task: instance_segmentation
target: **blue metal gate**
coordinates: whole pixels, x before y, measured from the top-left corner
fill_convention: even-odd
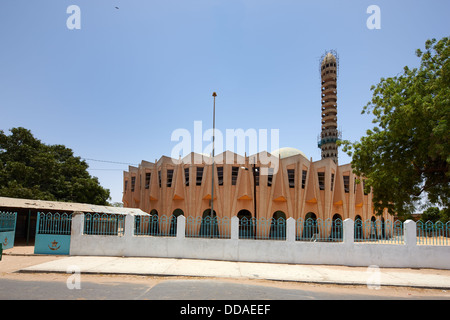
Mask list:
[[[0,212],[0,243],[2,243],[2,248],[4,249],[8,249],[14,247],[15,231],[17,216],[17,212]]]
[[[70,243],[72,219],[72,214],[62,213],[64,214],[54,213],[44,213],[38,212],[34,254],[45,254],[68,255],[70,252]]]

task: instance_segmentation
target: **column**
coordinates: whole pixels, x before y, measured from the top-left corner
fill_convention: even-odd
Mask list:
[[[177,231],[176,238],[179,239],[184,239],[185,237],[186,219],[184,215],[179,215],[177,218]]]
[[[410,246],[414,246],[417,244],[416,229],[416,224],[414,221],[410,220],[406,220],[403,225],[404,231],[404,239],[405,245]]]
[[[295,242],[296,236],[296,220],[291,217],[287,219],[286,224],[286,241],[291,242]]]
[[[231,219],[231,231],[230,229],[231,235],[231,239],[234,240],[238,240],[239,238],[239,219],[237,216],[233,216]]]
[[[354,242],[354,221],[351,219],[348,218],[343,221],[343,243],[345,244],[352,245]]]

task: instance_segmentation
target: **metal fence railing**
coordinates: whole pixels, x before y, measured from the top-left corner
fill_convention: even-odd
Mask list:
[[[383,243],[396,244],[404,244],[404,234],[403,223],[399,220],[394,221],[388,220],[372,219],[363,221],[357,218],[354,223],[354,241],[357,242]]]
[[[152,215],[148,216],[135,216],[134,221],[134,234],[138,236],[164,236],[175,237],[177,233],[177,217],[173,215],[169,216],[163,215],[160,216],[156,215]]]
[[[286,240],[286,219],[281,217],[277,219],[273,218],[266,219],[263,217],[257,219],[252,218],[243,217],[239,219],[239,239],[271,240]]]
[[[230,218],[226,217],[209,216],[203,217],[197,216],[199,217],[187,216],[186,221],[185,236],[191,238],[210,238],[229,239],[231,236],[231,229]]]
[[[296,240],[299,241],[322,242],[339,242],[343,241],[343,223],[341,219],[326,219],[324,220],[319,218],[315,219],[311,218],[305,219],[307,220],[298,219],[296,225],[297,232],[296,233]]]
[[[439,221],[434,223],[431,221],[423,222],[418,220],[416,223],[417,245],[450,245],[450,221],[444,224],[443,222]]]
[[[59,214],[61,213],[48,213],[38,212],[37,224],[37,228],[36,233],[39,234],[45,234],[66,235],[71,235],[72,219],[72,214],[65,213]]]
[[[397,220],[372,219],[363,221],[357,218],[354,222],[354,242],[361,243],[384,244],[405,244],[403,221]],[[295,222],[295,241],[322,242],[343,242],[343,221],[339,219],[319,219],[309,218],[305,220],[299,218]],[[276,219],[272,218],[266,219],[262,217],[257,219],[253,217],[249,218],[244,216],[239,218],[239,228],[238,235],[239,239],[270,240],[286,240],[286,219],[282,218]],[[186,216],[185,221],[185,238],[208,238],[231,239],[231,219],[227,217],[208,216]],[[177,237],[177,217],[173,215],[134,216],[134,236],[154,236]],[[112,214],[85,213],[84,220],[84,234],[91,235],[109,235],[124,236],[125,220],[124,215]],[[416,236],[418,245],[450,245],[450,223],[416,221]],[[37,232],[41,234],[70,234],[72,219],[72,214],[47,213],[39,213]],[[0,212],[0,231],[14,229],[15,214]]]
[[[84,216],[84,234],[89,235],[108,235],[123,236],[124,234],[125,220],[124,215],[113,214],[85,213]]]
[[[244,216],[244,217],[240,218],[239,221],[239,239],[254,239],[256,238],[257,230],[257,222],[255,218],[248,218]]]
[[[6,212],[0,211],[0,232],[4,232],[15,231],[16,219],[17,213],[15,212]]]

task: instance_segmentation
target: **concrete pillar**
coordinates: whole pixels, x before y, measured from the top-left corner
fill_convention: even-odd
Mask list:
[[[295,242],[296,238],[296,220],[291,217],[287,219],[286,224],[286,241],[289,242]]]
[[[354,221],[351,219],[348,218],[343,221],[343,243],[345,244],[352,245],[354,242]]]
[[[176,238],[179,239],[184,239],[185,237],[186,219],[184,215],[179,215],[177,218],[177,231]]]
[[[230,225],[231,239],[234,240],[238,240],[239,238],[239,219],[237,216],[233,216],[231,219],[231,227]]]
[[[124,235],[124,237],[130,237],[134,236],[134,218],[136,218],[132,215],[128,214],[123,218],[125,218]]]
[[[84,219],[84,213],[82,212],[73,212],[72,216],[71,235],[72,236],[81,236],[83,231]]]
[[[77,254],[79,247],[81,237],[83,232],[84,222],[84,213],[82,212],[73,212],[72,217],[71,233],[70,242],[70,249],[69,254],[73,255]]]
[[[406,220],[403,225],[404,231],[404,239],[405,245],[410,246],[416,246],[417,242],[416,228],[416,224],[414,221],[410,220]]]

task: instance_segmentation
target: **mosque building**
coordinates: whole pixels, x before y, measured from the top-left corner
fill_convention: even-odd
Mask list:
[[[223,152],[213,158],[193,152],[183,158],[178,159],[162,156],[158,161],[152,162],[142,161],[138,167],[130,166],[123,176],[124,181],[123,199],[124,207],[138,208],[153,215],[177,216],[181,214],[186,216],[203,217],[210,215],[213,205],[213,216],[230,218],[234,216],[261,219],[280,218],[309,219],[348,219],[373,220],[375,215],[372,203],[372,192],[364,191],[364,180],[354,174],[350,164],[339,165],[337,141],[342,137],[337,125],[337,92],[338,60],[335,51],[329,51],[322,57],[320,66],[321,78],[321,132],[318,138],[318,146],[321,150],[321,160],[313,161],[297,148],[281,148],[271,153],[265,152],[244,156],[228,151]],[[388,218],[386,211],[381,218]]]

